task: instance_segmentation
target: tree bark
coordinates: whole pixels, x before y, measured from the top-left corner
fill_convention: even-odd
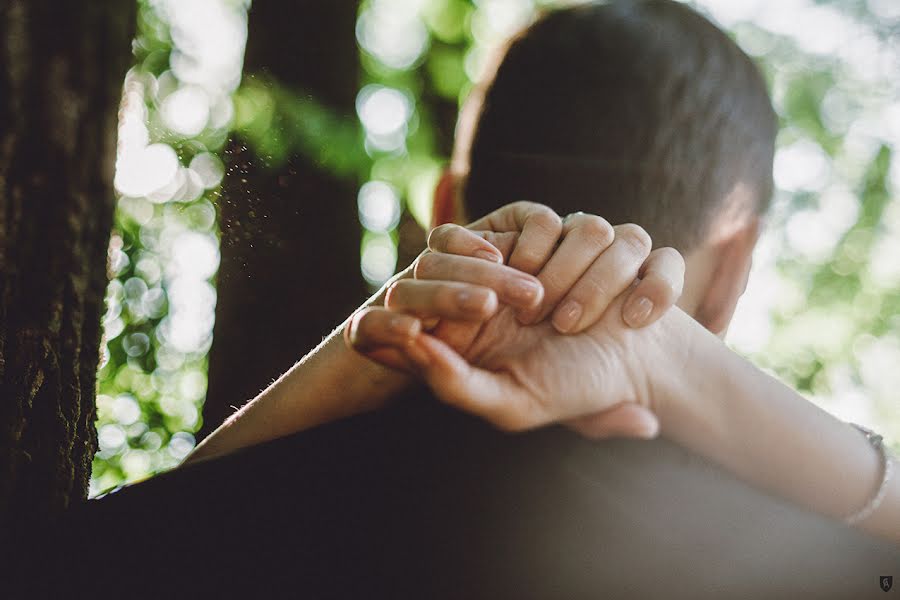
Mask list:
[[[360,228],[356,205],[358,182],[336,176],[304,154],[294,154],[279,168],[266,167],[264,158],[255,156],[239,138],[230,145],[230,163],[219,205],[222,237],[214,340],[209,359],[209,384],[203,426],[198,437],[203,437],[311,349],[366,296],[366,288],[359,271]],[[355,39],[356,2],[330,2],[272,0],[254,3],[249,16],[249,32],[244,77],[259,75],[289,89],[309,94],[336,114],[354,119],[359,73],[358,52]]]
[[[0,538],[47,522],[86,495],[96,443],[95,420],[95,385],[101,332],[100,323],[107,278],[105,264],[114,207],[112,168],[115,151],[115,116],[135,22],[135,2],[6,0],[0,4],[0,533]]]

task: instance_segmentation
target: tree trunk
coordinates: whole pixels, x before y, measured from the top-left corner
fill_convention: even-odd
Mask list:
[[[209,384],[201,437],[205,436],[312,348],[365,297],[366,289],[359,272],[360,227],[356,207],[357,181],[336,176],[304,154],[293,154],[282,167],[271,168],[239,139],[230,144],[230,164],[219,206],[222,237],[214,340],[209,359]],[[359,79],[359,61],[355,38],[356,2],[328,2],[271,0],[254,4],[250,13],[245,78],[259,75],[291,90],[306,92],[340,116],[356,120],[354,105]]]
[[[95,421],[95,385],[100,339],[100,322],[106,283],[106,254],[113,217],[112,165],[115,153],[115,118],[135,20],[135,2],[6,0],[0,4],[0,533],[0,538],[11,539],[10,532],[23,533],[61,513],[70,504],[86,497],[96,441]]]

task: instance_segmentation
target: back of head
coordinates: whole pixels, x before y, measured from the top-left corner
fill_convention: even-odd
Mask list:
[[[645,227],[657,245],[671,245],[685,252],[707,237],[709,225],[729,193],[741,182],[752,191],[753,212],[766,210],[772,190],[772,163],[777,123],[764,82],[755,64],[718,28],[685,5],[669,0],[633,0],[580,6],[551,12],[513,40],[486,90],[471,136],[461,135],[454,158],[467,166],[468,175],[463,193],[468,216],[474,219],[516,199],[546,203],[562,215],[580,210],[600,214],[613,223],[636,222]]]

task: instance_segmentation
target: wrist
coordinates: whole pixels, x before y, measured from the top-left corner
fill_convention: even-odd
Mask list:
[[[411,386],[415,380],[412,376],[404,372],[383,365],[358,352],[347,344],[343,335],[336,332],[324,357],[332,365],[336,383],[343,391],[339,395],[343,400],[341,410],[344,416],[379,408],[384,405],[393,396]]]
[[[393,276],[340,326],[332,335],[330,342],[334,342],[332,350],[332,359],[338,361],[342,375],[348,376],[351,387],[361,384],[365,385],[375,405],[382,406],[387,398],[410,387],[415,380],[411,375],[383,365],[369,358],[352,347],[346,337],[340,334],[345,331],[354,315],[367,307],[383,307],[388,288],[399,280],[413,277],[414,264]]]
[[[707,431],[716,427],[716,406],[702,405],[711,396],[705,393],[705,389],[711,378],[721,374],[726,365],[713,366],[717,360],[715,350],[711,351],[711,345],[722,345],[719,340],[683,311],[673,307],[651,328],[644,360],[645,385],[647,406],[658,416],[662,435],[679,442],[686,436],[695,436],[699,427]]]

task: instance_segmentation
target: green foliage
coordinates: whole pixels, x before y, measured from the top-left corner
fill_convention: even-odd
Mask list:
[[[769,321],[769,335],[735,336],[736,347],[838,416],[874,427],[895,441],[900,441],[900,409],[895,396],[897,378],[886,365],[897,364],[900,332],[896,309],[900,306],[900,274],[890,267],[899,237],[897,190],[900,185],[897,132],[880,125],[896,104],[896,87],[889,69],[870,69],[871,65],[888,65],[893,48],[882,41],[888,23],[871,12],[865,2],[821,2],[819,8],[835,16],[832,38],[845,41],[828,53],[810,51],[789,34],[768,32],[747,23],[734,26],[739,41],[753,39],[751,46],[766,49],[758,57],[771,81],[782,126],[775,177],[780,186],[744,305],[760,304]],[[738,311],[733,329],[740,330],[747,312]],[[853,53],[856,44],[867,44],[863,60]],[[793,176],[805,170],[815,173],[811,178]],[[755,337],[751,344],[742,340]]]
[[[883,54],[899,24],[878,17],[864,0],[811,2],[803,14],[829,10],[830,22],[848,26],[847,42],[820,52],[803,23],[794,26],[772,17],[787,9],[773,2],[756,23],[737,18],[722,23],[760,63],[769,80],[782,125],[775,180],[780,186],[756,260],[753,278],[732,329],[734,346],[836,414],[877,428],[900,441],[900,413],[895,395],[900,379],[900,268],[892,268],[900,251],[900,206],[896,200],[900,177],[897,125],[880,127],[898,95],[893,73],[853,59],[852,44],[863,43]],[[173,133],[160,122],[159,95],[145,95],[151,140],[171,144],[184,164],[202,152],[219,152],[231,127],[253,150],[263,164],[278,165],[293,153],[302,153],[336,174],[359,183],[376,182],[381,193],[373,207],[375,217],[407,210],[423,227],[429,223],[432,191],[449,158],[447,114],[458,107],[497,45],[555,1],[510,0],[362,0],[359,5],[358,39],[363,70],[358,103],[359,119],[339,115],[305,92],[259,77],[247,78],[234,94],[231,126],[208,127],[193,137]],[[103,445],[95,463],[94,492],[173,466],[190,449],[205,388],[207,341],[188,352],[176,350],[166,339],[173,235],[187,232],[215,240],[214,189],[189,202],[154,203],[146,198],[121,198],[110,256],[114,280],[109,288],[106,322],[108,359],[100,371],[99,424]],[[135,53],[137,69],[150,92],[171,83],[173,36],[161,2],[141,1]],[[374,287],[393,272],[398,238],[395,218],[363,218],[362,270]],[[716,16],[720,2],[707,0],[693,3]]]
[[[217,264],[218,235],[214,202],[222,167],[215,154],[220,152],[229,131],[210,120],[208,125],[192,136],[168,128],[160,106],[183,85],[169,68],[173,40],[158,3],[140,2],[138,35],[134,44],[136,64],[125,81],[126,100],[120,119],[120,161],[128,152],[139,152],[148,144],[164,144],[174,151],[174,164],[139,163],[140,172],[166,167],[173,180],[144,195],[119,197],[109,255],[110,284],[107,290],[103,353],[98,376],[98,429],[100,448],[94,460],[91,494],[176,466],[194,446],[193,433],[201,426],[200,411],[206,390],[206,355],[209,348],[215,292],[210,280]],[[185,339],[180,323],[192,320],[197,327],[193,339]]]
[[[370,160],[362,146],[362,133],[358,121],[340,117],[318,102],[310,95],[300,90],[288,90],[273,80],[254,76],[246,79],[234,96],[235,110],[234,131],[250,144],[256,156],[261,159],[264,166],[278,168],[290,155],[301,154],[308,156],[323,168],[341,177],[362,179],[370,166]]]

